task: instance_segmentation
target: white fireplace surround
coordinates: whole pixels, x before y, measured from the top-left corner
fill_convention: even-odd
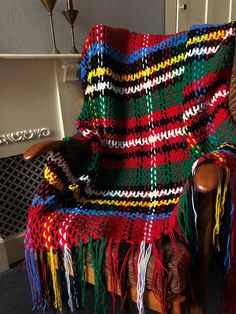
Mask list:
[[[83,94],[80,83],[76,77],[76,73],[79,67],[80,55],[67,54],[65,55],[6,55],[0,54],[0,120],[0,158],[4,158],[22,154],[27,148],[33,144],[46,139],[56,140],[61,139],[65,136],[70,136],[75,132],[74,123],[81,109],[83,98]],[[24,255],[23,239],[24,235],[24,231],[7,237],[0,236],[0,273],[8,269],[11,264],[23,259]],[[0,223],[4,223],[1,219],[1,207],[0,210]]]

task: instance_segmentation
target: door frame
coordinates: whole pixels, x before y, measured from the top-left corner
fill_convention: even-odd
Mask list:
[[[171,34],[176,33],[177,29],[178,21],[177,7],[179,6],[179,0],[165,0],[165,4],[164,2],[165,8],[165,34]]]

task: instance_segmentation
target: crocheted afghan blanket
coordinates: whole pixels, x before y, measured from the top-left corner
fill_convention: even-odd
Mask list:
[[[98,24],[91,29],[83,48],[80,73],[85,96],[82,111],[76,123],[77,135],[65,139],[67,147],[76,147],[72,156],[65,152],[50,155],[44,171],[44,178],[29,210],[27,229],[25,237],[25,259],[31,287],[34,306],[38,309],[54,308],[61,312],[66,304],[71,311],[85,307],[84,258],[85,247],[90,250],[95,274],[95,313],[106,312],[105,291],[102,272],[103,261],[107,255],[112,287],[119,284],[123,308],[127,289],[126,262],[137,248],[138,253],[134,263],[134,276],[137,282],[137,304],[139,313],[144,313],[143,297],[147,264],[151,255],[154,255],[154,267],[152,276],[153,290],[161,304],[163,313],[168,310],[167,294],[169,280],[164,245],[169,242],[178,255],[177,241],[186,244],[186,261],[193,251],[197,252],[197,212],[194,205],[194,191],[191,178],[199,163],[211,161],[218,164],[224,177],[217,193],[216,220],[213,236],[215,247],[223,254],[225,271],[225,291],[232,292],[235,287],[235,251],[233,243],[236,224],[234,212],[236,198],[233,185],[236,178],[234,169],[235,157],[236,128],[228,109],[228,99],[234,52],[235,24],[219,25],[201,25],[191,27],[189,31],[171,35],[137,34],[124,29],[116,29]],[[228,310],[235,310],[234,297],[228,305]],[[232,143],[220,146],[224,142]]]

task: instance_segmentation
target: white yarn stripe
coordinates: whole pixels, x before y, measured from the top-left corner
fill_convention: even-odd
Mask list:
[[[127,148],[134,147],[140,145],[144,145],[155,144],[157,140],[161,142],[164,139],[168,139],[173,137],[175,138],[179,136],[183,136],[186,132],[186,128],[184,127],[182,128],[178,128],[169,130],[162,132],[155,134],[157,133],[152,132],[153,134],[148,137],[144,138],[137,138],[130,140],[126,141],[108,140],[103,140],[102,143],[103,146],[107,146],[113,148]]]
[[[118,87],[113,84],[110,82],[99,82],[96,84],[92,85],[88,85],[85,91],[85,95],[90,94],[96,91],[111,90],[112,90],[117,94],[121,94],[121,95],[125,94],[129,94],[139,92],[143,90],[147,90],[155,86],[172,79],[177,76],[181,76],[184,72],[184,66],[183,66],[176,69],[161,75],[151,80],[148,80],[135,86],[123,87]]]
[[[100,136],[99,132],[94,130],[88,129],[82,129],[80,130],[81,134],[85,137],[89,137],[87,136],[91,137],[94,136],[99,138]]]
[[[140,314],[144,314],[144,306],[143,299],[145,288],[145,282],[147,266],[152,252],[152,246],[151,242],[145,249],[145,241],[141,241],[140,247],[140,251],[138,259],[138,269],[137,288],[137,306],[139,313]]]
[[[229,30],[226,30],[226,33],[221,42],[219,45],[215,46],[208,47],[194,48],[185,53],[185,59],[186,59],[193,56],[194,55],[200,55],[204,54],[205,55],[212,54],[216,53],[222,44],[223,41],[227,38],[235,34],[235,32],[234,28],[230,28]]]
[[[152,100],[151,91],[150,89],[144,91],[146,92],[146,101],[148,117],[148,125],[152,135],[150,136],[152,146],[152,150],[155,151],[156,147],[156,136],[153,117],[153,104]],[[157,179],[156,154],[153,154],[151,157],[150,179],[151,183],[151,192],[153,192],[156,185]],[[153,221],[152,219],[155,213],[155,207],[150,206],[148,214],[151,214],[151,220],[145,222],[144,231],[144,241],[148,240],[149,241],[150,241],[151,233],[153,226]],[[148,68],[148,64],[147,60],[146,49],[145,50],[145,54],[146,58],[142,57],[142,69]],[[143,43],[146,48],[148,47],[149,38],[149,34],[145,35],[144,36],[144,41]],[[152,204],[153,200],[153,196],[150,197],[150,201]],[[147,81],[147,77],[146,75],[144,79],[146,83]],[[144,281],[145,279],[145,274],[144,276]],[[183,67],[183,71],[184,73],[184,69]]]
[[[67,243],[64,247],[64,260],[65,276],[67,284],[68,298],[69,296],[68,303],[68,304],[70,308],[71,312],[73,312],[73,303],[71,290],[70,277],[69,268],[70,266],[68,265],[72,265],[71,251],[70,250],[67,246]]]
[[[91,178],[87,175],[83,175],[78,178],[79,181],[83,181],[89,183],[91,182]]]
[[[85,191],[86,194],[90,196],[94,196],[115,197],[136,198],[155,198],[165,196],[174,195],[182,193],[183,189],[181,186],[176,188],[168,189],[163,189],[161,190],[155,189],[152,191],[138,191],[118,190],[95,190],[90,187],[92,186],[86,186]]]
[[[211,99],[207,102],[205,102],[199,105],[193,106],[193,107],[186,110],[185,111],[183,114],[183,120],[188,120],[191,116],[195,116],[196,114],[200,112],[204,109],[208,107],[208,106],[213,107],[215,102],[216,102],[219,97],[226,97],[229,95],[229,91],[225,89],[221,91],[215,93]]]
[[[197,238],[198,240],[198,234],[197,221],[198,217],[197,212],[195,205],[194,198],[194,187],[195,186],[191,187],[191,198],[192,206],[194,214],[194,218],[195,230]],[[193,163],[192,168],[192,177],[194,177],[196,173],[198,162],[198,160],[197,160]]]
[[[58,165],[62,170],[70,182],[74,182],[75,181],[75,177],[74,177],[69,169],[69,168],[66,162],[60,153],[54,153],[56,154],[51,154],[48,158],[48,159],[53,161],[58,164]]]
[[[176,69],[166,73],[151,80],[147,80],[146,82],[139,84],[135,86],[125,87],[117,87],[112,84],[109,82],[102,82],[104,83],[99,82],[98,84],[94,85],[88,85],[85,92],[86,95],[94,92],[95,91],[101,91],[106,89],[111,90],[118,94],[127,94],[139,92],[143,90],[144,89],[150,89],[150,88],[175,77],[178,76],[182,75],[184,72],[184,66],[183,66]],[[235,34],[235,30],[231,27],[230,29],[226,31],[226,33],[221,42],[218,46],[204,47],[198,48],[194,48],[190,50],[185,53],[185,59],[187,59],[193,56],[194,55],[203,55],[213,54],[217,52],[222,43],[226,38]]]
[[[197,211],[195,207],[194,194],[194,186],[191,186],[191,199],[192,207],[194,215],[194,225],[197,239],[198,239],[198,235],[197,220],[198,216],[197,215]]]
[[[100,105],[98,109],[100,109],[101,113],[101,116],[104,117],[106,116],[105,102],[104,97],[104,90],[101,91],[100,101]],[[101,46],[100,45],[100,49],[98,52],[98,68],[103,68],[104,64],[103,59],[103,50]],[[103,41],[103,36],[104,32],[103,29],[103,25],[99,25],[96,29],[97,38],[99,38],[99,41]],[[104,82],[104,75],[101,75],[99,78],[99,81],[102,85]],[[103,126],[106,127],[106,125]]]
[[[147,145],[155,143],[158,139],[158,141],[162,141],[164,139],[168,139],[172,137],[182,136],[187,133],[185,127],[182,128],[178,128],[169,130],[155,134],[145,138],[137,138],[130,140],[126,141],[108,140],[103,140],[102,143],[103,146],[107,146],[113,148],[125,148],[134,147],[140,145]],[[189,118],[190,117],[195,115],[200,111],[207,106],[213,106],[219,97],[227,97],[229,93],[229,91],[225,89],[223,90],[215,93],[212,98],[208,102],[204,103],[201,104],[188,109],[183,113],[183,120],[188,120]],[[88,129],[82,131],[83,135],[87,136],[92,133],[97,136],[99,137],[99,133],[95,133]]]

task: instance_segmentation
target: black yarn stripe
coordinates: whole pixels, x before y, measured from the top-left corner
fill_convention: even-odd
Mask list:
[[[116,213],[142,213],[148,215],[150,212],[150,207],[148,206],[124,206],[120,205],[120,206],[104,204],[100,205],[101,204],[96,204],[79,202],[78,204],[80,209],[87,210],[93,210],[106,212],[110,211],[114,211]],[[163,205],[162,207],[158,207],[158,214],[168,213],[173,211],[175,207],[175,204],[170,204],[168,205]],[[149,200],[143,200],[149,202],[151,201]],[[136,201],[133,198],[132,201]],[[113,199],[114,198],[110,199],[113,200]]]
[[[226,107],[225,101],[216,107],[212,113],[213,114],[204,114],[202,115],[200,120],[196,121],[196,122],[193,120],[191,125],[188,128],[188,130],[194,134],[194,132],[199,130],[204,127],[205,128],[208,123],[214,119],[216,115],[220,110],[221,109],[225,109]]]
[[[146,125],[138,125],[134,127],[129,128],[125,126],[124,128],[100,127],[100,129],[105,131],[106,134],[121,135],[128,135],[137,133],[146,132],[150,131],[150,127],[147,123]],[[172,122],[174,122],[173,123],[178,121],[181,122],[183,121],[182,114],[182,113],[172,117],[163,117],[159,120],[152,122],[152,124],[154,127],[158,127],[165,126]]]
[[[112,90],[108,89],[104,89],[104,96],[114,96],[115,94],[115,98],[124,100],[125,99],[129,100],[130,99],[134,99],[142,97],[146,95],[146,90],[144,89],[141,91],[136,91],[135,93],[125,94],[116,93]],[[184,74],[180,75],[182,76],[176,76],[172,79],[168,79],[167,81],[163,82],[160,83],[150,88],[151,92],[154,93],[159,90],[163,89],[163,87],[167,88],[172,85],[173,86],[177,83],[181,82]],[[92,98],[94,99],[101,96],[101,91],[94,91],[93,94]],[[104,78],[104,82],[111,82],[111,79],[109,78]],[[139,85],[139,82],[137,82],[136,85]],[[114,86],[117,86],[117,84],[114,84]],[[89,95],[86,95],[86,97],[89,97]],[[121,86],[125,87],[124,85]]]
[[[180,149],[186,149],[189,145],[185,142],[179,142],[181,143],[171,144],[165,144],[161,147],[160,148],[156,148],[151,151],[150,150],[146,151],[142,150],[138,150],[134,152],[128,152],[128,154],[125,150],[124,153],[121,149],[117,150],[117,154],[111,153],[106,152],[108,151],[103,151],[102,158],[105,160],[127,160],[131,158],[139,158],[155,156],[155,155],[160,154],[171,153],[171,151],[176,151]]]

